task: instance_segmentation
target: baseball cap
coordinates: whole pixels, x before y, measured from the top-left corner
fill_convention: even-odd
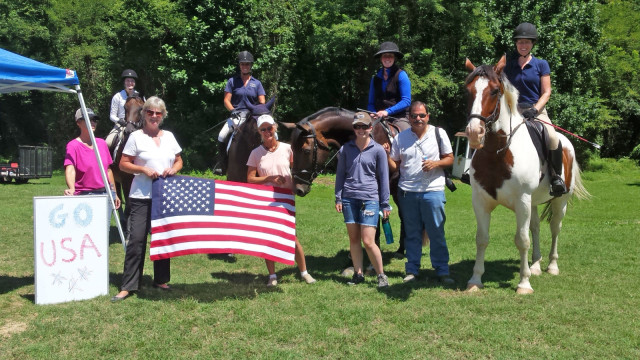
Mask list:
[[[358,112],[354,114],[354,118],[352,124],[354,125],[360,123],[367,125],[370,125],[372,122],[370,115],[365,112]]]
[[[257,118],[257,123],[258,129],[262,124],[266,123],[273,124],[271,125],[275,124],[275,122],[272,116],[267,114],[264,114]]]
[[[92,109],[88,108],[87,109],[87,113],[90,119],[99,119],[100,117],[95,114]],[[76,122],[81,119],[83,119],[82,109],[80,108],[76,111],[75,116],[75,120]]]

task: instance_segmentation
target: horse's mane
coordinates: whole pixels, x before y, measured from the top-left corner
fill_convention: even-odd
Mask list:
[[[478,76],[485,77],[490,81],[498,81],[502,83],[504,88],[504,94],[505,100],[508,106],[512,109],[517,109],[517,102],[519,95],[518,91],[508,80],[504,72],[499,75],[495,72],[493,66],[489,65],[480,65],[473,70],[467,77],[465,81],[465,85],[467,85],[471,82]]]
[[[349,117],[353,117],[354,112],[352,111],[337,107],[326,107],[302,119],[301,122],[311,121],[323,115],[331,113],[332,115],[336,116]]]

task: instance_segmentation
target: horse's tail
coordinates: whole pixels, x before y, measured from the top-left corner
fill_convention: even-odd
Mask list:
[[[579,166],[574,157],[573,166],[573,172],[575,175],[573,180],[572,193],[577,199],[582,200],[589,200],[591,197],[591,195],[584,186],[582,181],[581,172]]]
[[[570,193],[569,203],[571,203],[572,198],[575,197],[579,200],[589,200],[591,197],[591,195],[584,186],[581,175],[581,171],[578,164],[574,156],[572,167],[572,171],[573,177],[569,191]],[[546,220],[548,223],[550,220],[552,215],[551,206],[550,206],[553,199],[546,203],[540,217],[541,220]]]

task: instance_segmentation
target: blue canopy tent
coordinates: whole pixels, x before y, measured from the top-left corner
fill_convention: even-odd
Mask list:
[[[57,68],[53,66],[36,61],[8,51],[0,48],[0,94],[4,93],[34,90],[52,91],[69,93],[77,95],[87,127],[91,129],[89,118],[84,100],[82,94],[78,77],[74,70]],[[109,190],[107,176],[102,166],[99,166],[105,188],[112,206],[113,212],[116,218],[116,222],[123,246],[125,246],[124,236],[117,211],[115,211],[114,200],[112,194]],[[96,161],[100,164],[102,163],[97,147],[93,146]],[[93,132],[89,132],[92,142],[95,146],[95,138]]]

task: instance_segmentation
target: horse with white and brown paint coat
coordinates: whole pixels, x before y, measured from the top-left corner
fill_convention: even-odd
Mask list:
[[[489,229],[491,213],[498,205],[503,205],[516,213],[517,229],[514,240],[520,254],[520,281],[517,287],[518,294],[528,294],[533,292],[529,279],[532,274],[541,275],[539,235],[540,218],[549,217],[552,239],[547,272],[555,275],[559,274],[558,264],[557,241],[568,202],[573,194],[582,199],[590,196],[582,184],[573,146],[566,137],[558,134],[563,146],[563,176],[569,192],[556,198],[549,195],[549,175],[546,163],[539,160],[534,144],[524,124],[524,119],[517,110],[518,92],[508,81],[502,71],[506,63],[504,55],[495,66],[483,65],[476,68],[468,59],[465,64],[470,73],[465,84],[468,94],[469,116],[466,131],[471,147],[476,149],[470,168],[470,177],[472,189],[472,202],[477,222],[476,245],[476,261],[467,289],[471,292],[483,287],[481,279],[484,272],[485,251],[489,241]],[[528,263],[528,251],[530,246],[529,229],[533,240],[532,267]],[[542,215],[538,217],[537,204],[547,203]]]

